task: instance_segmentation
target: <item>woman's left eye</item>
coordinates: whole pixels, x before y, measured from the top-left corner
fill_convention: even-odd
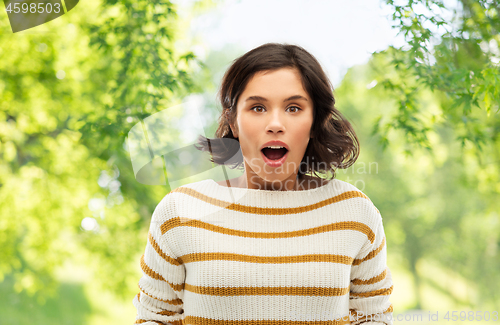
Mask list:
[[[295,106],[291,106],[287,108],[293,108],[297,109],[295,110],[296,112],[302,109],[298,108],[300,107]]]

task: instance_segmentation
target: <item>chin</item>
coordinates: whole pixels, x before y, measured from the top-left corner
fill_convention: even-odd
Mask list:
[[[291,177],[293,175],[291,174],[287,175],[281,174],[281,177],[277,175],[275,177],[271,177],[269,174],[269,177],[260,177],[263,179],[267,182],[271,182],[269,183],[276,182],[281,182],[285,181]]]

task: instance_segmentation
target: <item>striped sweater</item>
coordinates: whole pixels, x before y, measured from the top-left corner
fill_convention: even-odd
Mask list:
[[[152,325],[163,324],[243,325],[302,324],[357,324],[366,322],[392,325],[392,305],[389,300],[393,287],[391,273],[386,263],[386,242],[381,215],[368,197],[350,183],[335,179],[320,187],[302,191],[274,191],[240,188],[227,188],[210,179],[182,186],[168,193],[156,207],[152,217],[145,251],[140,260],[143,275],[139,282],[139,293],[132,299],[137,311],[136,324]]]

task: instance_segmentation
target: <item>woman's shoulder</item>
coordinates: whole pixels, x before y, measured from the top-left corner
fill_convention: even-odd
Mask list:
[[[351,192],[356,193],[356,195],[367,198],[369,201],[369,199],[364,192],[354,185],[348,182],[338,179],[332,179],[332,181],[335,181],[335,184],[339,191],[344,192]]]
[[[377,209],[372,201],[367,194],[366,194],[360,189],[354,185],[348,182],[338,179],[333,179],[329,182],[333,182],[332,187],[335,195],[341,195],[347,198],[360,198],[355,202],[358,204],[374,210],[377,213],[379,213],[378,209]]]

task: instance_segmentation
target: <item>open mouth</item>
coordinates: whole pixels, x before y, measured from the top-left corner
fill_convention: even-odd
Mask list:
[[[272,160],[278,160],[282,158],[287,152],[288,150],[285,148],[275,149],[269,148],[266,148],[262,149],[263,154],[269,159]]]

